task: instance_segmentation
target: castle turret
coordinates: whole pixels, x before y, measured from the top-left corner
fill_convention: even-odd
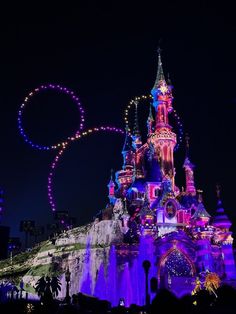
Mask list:
[[[153,106],[156,112],[156,117],[155,136],[152,137],[151,141],[153,142],[157,156],[159,156],[160,164],[163,177],[167,176],[172,179],[172,183],[174,187],[174,177],[175,173],[174,168],[174,161],[173,154],[174,148],[176,144],[176,134],[172,131],[168,121],[168,115],[172,110],[172,99],[173,101],[172,92],[172,86],[168,86],[165,79],[163,70],[162,65],[160,50],[158,52],[158,66],[156,79],[153,87],[151,91],[153,98]]]
[[[116,172],[116,180],[122,195],[124,191],[133,181],[134,161],[135,157],[131,143],[131,138],[128,131],[128,127],[126,127],[126,134],[124,143],[122,151],[123,159],[123,165],[122,170]]]
[[[123,160],[123,169],[132,168],[133,170],[133,154],[131,144],[131,140],[130,136],[128,132],[128,127],[126,127],[126,133],[124,145],[122,150]]]
[[[108,197],[110,201],[110,203],[114,204],[115,198],[115,182],[113,180],[113,169],[111,169],[111,175],[110,180],[107,186],[108,186]]]
[[[151,91],[151,93],[153,97],[153,105],[156,111],[156,128],[163,127],[161,126],[166,126],[170,127],[168,123],[168,116],[169,112],[171,112],[173,108],[172,105],[173,96],[172,95],[172,85],[168,85],[166,82],[163,70],[161,58],[160,49],[158,51],[158,66],[156,78],[154,85]]]
[[[211,217],[209,213],[206,210],[202,202],[202,198],[201,193],[199,193],[199,197],[198,202],[199,202],[195,212],[192,217],[192,220],[195,225],[201,227],[203,227],[207,226]]]
[[[217,206],[216,215],[213,221],[213,224],[216,228],[215,236],[215,240],[216,242],[221,244],[222,256],[224,264],[224,269],[225,275],[227,279],[236,279],[236,274],[234,258],[233,251],[233,246],[232,248],[233,243],[232,232],[228,230],[232,225],[228,217],[225,213],[222,203],[220,195],[220,187],[221,186],[217,185],[216,194],[217,192]]]
[[[220,229],[228,232],[232,224],[228,217],[225,213],[220,196],[220,188],[218,184],[217,186],[217,191],[216,189],[217,195],[217,205],[216,214],[213,220],[213,224],[216,228],[220,228]]]
[[[139,128],[138,119],[138,103],[139,102],[135,101],[135,116],[133,132],[132,139],[133,139],[132,144],[133,148],[136,150],[142,146],[142,142]]]
[[[125,235],[128,231],[129,230],[128,223],[130,216],[127,209],[127,202],[125,197],[124,200],[124,210],[121,216],[122,220],[122,230]]]
[[[197,264],[199,271],[213,271],[213,260],[211,244],[211,239],[213,235],[213,231],[211,227],[209,227],[209,222],[211,217],[210,215],[206,210],[202,202],[202,191],[198,189],[198,205],[195,212],[192,217],[192,224],[194,228],[195,232],[192,233],[196,235],[194,235],[197,240]]]
[[[148,136],[150,136],[153,132],[153,125],[154,119],[152,113],[152,108],[150,104],[148,119],[147,120],[147,121]]]
[[[186,140],[186,155],[183,167],[185,169],[186,185],[186,194],[189,195],[195,196],[196,194],[196,190],[194,180],[194,172],[193,170],[195,166],[192,164],[189,158],[189,137],[187,134],[185,138]]]

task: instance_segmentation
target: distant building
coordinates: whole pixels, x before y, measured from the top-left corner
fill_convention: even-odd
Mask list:
[[[10,228],[6,226],[0,226],[0,259],[4,259],[8,257],[8,248],[9,236]]]

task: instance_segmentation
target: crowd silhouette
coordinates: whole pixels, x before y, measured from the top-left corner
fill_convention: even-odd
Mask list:
[[[171,312],[187,314],[214,314],[230,314],[235,312],[236,298],[236,289],[231,286],[223,284],[216,289],[216,294],[205,288],[199,289],[195,293],[183,295],[180,299],[168,289],[162,289],[158,290],[150,305],[146,306],[140,306],[133,304],[126,308],[122,302],[113,308],[107,300],[100,300],[94,297],[80,293],[72,295],[71,300],[69,304],[64,301],[60,301],[56,299],[61,286],[57,277],[41,277],[35,286],[35,290],[41,299],[37,301],[33,301],[20,297],[16,299],[7,299],[4,294],[10,287],[9,283],[4,286],[2,282],[0,286],[0,314],[11,313],[17,314],[30,313],[54,314],[73,313],[91,313],[104,314],[109,313],[120,314],[125,313],[138,314],[171,313]]]

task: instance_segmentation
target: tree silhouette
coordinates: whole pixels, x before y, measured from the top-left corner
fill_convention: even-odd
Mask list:
[[[47,303],[51,303],[53,299],[53,295],[51,289],[51,280],[49,276],[46,276],[45,281],[46,279],[46,284],[44,294],[44,303],[49,304]]]
[[[61,289],[61,284],[59,279],[57,276],[53,276],[51,279],[49,276],[44,277],[43,275],[36,283],[35,287],[35,291],[37,292],[40,297],[41,301],[45,304],[48,304],[52,302],[54,298],[58,296],[59,292]]]
[[[51,280],[51,285],[52,293],[54,298],[58,296],[59,292],[60,290],[61,292],[61,283],[58,277],[57,276],[53,276]]]
[[[44,295],[46,286],[46,282],[44,276],[40,278],[36,283],[35,288],[36,293],[37,291],[38,296],[40,296],[42,298]]]

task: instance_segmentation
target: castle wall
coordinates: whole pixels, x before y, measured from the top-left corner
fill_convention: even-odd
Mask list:
[[[223,242],[222,246],[222,250],[224,263],[225,272],[226,276],[226,279],[230,280],[232,279],[236,279],[236,274],[234,257],[233,252],[232,244],[230,243],[224,244]]]
[[[213,262],[212,250],[210,242],[208,239],[199,239],[197,242],[197,261],[196,265],[199,272],[208,270],[210,271],[214,271]]]

